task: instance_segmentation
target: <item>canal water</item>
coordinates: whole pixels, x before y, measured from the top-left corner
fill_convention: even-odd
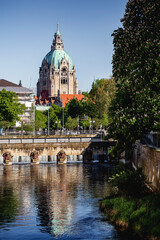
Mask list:
[[[84,165],[80,163],[78,164],[57,165],[55,164],[42,164],[35,166],[16,164],[18,165],[6,166],[0,165],[0,239],[3,240],[48,240],[52,239],[89,240],[117,240],[122,239],[117,232],[114,227],[104,220],[104,216],[99,209],[99,200],[111,193],[111,188],[107,181],[108,176],[111,172],[111,168],[105,164],[103,165],[96,164],[90,165]]]

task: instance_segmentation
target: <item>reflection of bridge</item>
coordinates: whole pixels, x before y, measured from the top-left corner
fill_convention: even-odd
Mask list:
[[[113,142],[106,141],[100,140],[102,139],[95,137],[97,136],[90,135],[84,136],[81,135],[77,136],[71,136],[73,137],[66,136],[56,137],[52,137],[24,138],[1,138],[0,141],[0,155],[2,156],[4,152],[9,152],[14,156],[30,156],[31,151],[36,151],[41,155],[48,156],[57,155],[59,151],[63,149],[67,155],[81,155],[85,156],[86,153],[91,152],[93,157],[93,155],[101,155],[106,156],[108,152],[108,147],[114,144]]]

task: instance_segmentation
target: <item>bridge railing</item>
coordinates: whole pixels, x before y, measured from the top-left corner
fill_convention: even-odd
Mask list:
[[[69,142],[98,142],[103,141],[103,140],[97,137],[66,137],[58,138],[58,137],[53,138],[55,137],[51,138],[0,138],[0,144],[11,144],[28,143],[33,143],[31,144],[38,143],[52,143]]]
[[[48,134],[49,133],[49,135],[80,135],[80,134],[84,135],[89,134],[97,134],[101,131],[100,130],[96,130],[92,129],[88,130],[81,130],[83,129],[77,130],[69,130],[64,129],[62,130],[63,129],[59,130],[61,129],[57,130],[51,130],[48,132],[48,130],[47,129],[45,130],[37,131],[35,132],[31,131],[27,131],[21,130],[17,131],[14,129],[10,129],[5,132],[4,131],[0,133],[0,135],[6,136],[10,135],[15,136],[32,135],[48,135]]]

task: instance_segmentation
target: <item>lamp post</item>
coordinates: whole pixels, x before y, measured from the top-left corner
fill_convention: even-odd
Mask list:
[[[21,135],[23,135],[23,121],[21,121]]]
[[[79,116],[78,114],[77,123],[77,135],[79,131]]]
[[[50,132],[50,127],[49,114],[49,107],[48,110],[48,136]]]
[[[90,122],[90,134],[92,129],[92,134],[93,132],[93,123],[95,123],[94,119],[93,122],[91,119]]]
[[[63,135],[64,127],[64,108],[63,106],[63,111],[62,124],[63,128],[62,133]]]
[[[36,108],[34,104],[34,135],[36,135],[35,122],[35,120],[36,116],[35,118],[36,112],[35,114]]]
[[[102,140],[102,123],[100,126],[100,130],[101,142]]]
[[[62,123],[60,122],[62,121],[58,121],[54,122],[57,124],[57,131],[58,129],[58,124]]]

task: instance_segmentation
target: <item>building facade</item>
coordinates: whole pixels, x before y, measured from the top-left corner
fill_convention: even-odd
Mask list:
[[[23,122],[25,124],[27,124],[34,120],[34,116],[33,108],[35,104],[34,97],[34,95],[33,90],[27,88],[22,86],[22,84],[20,80],[19,85],[16,84],[11,82],[4,79],[0,79],[0,92],[3,88],[4,89],[7,91],[15,92],[16,93],[18,97],[18,101],[22,104],[25,105],[26,108],[24,112],[20,117],[21,121],[20,122],[16,122],[16,127],[21,126],[21,122]]]
[[[76,78],[76,69],[71,58],[68,53],[64,50],[63,39],[62,41],[61,35],[59,31],[58,24],[57,25],[57,30],[54,36],[53,42],[51,46],[51,50],[44,58],[41,65],[39,72],[39,79],[37,85],[37,97],[40,98],[45,99],[49,97],[57,97],[59,93],[60,94],[78,94],[78,82]]]

